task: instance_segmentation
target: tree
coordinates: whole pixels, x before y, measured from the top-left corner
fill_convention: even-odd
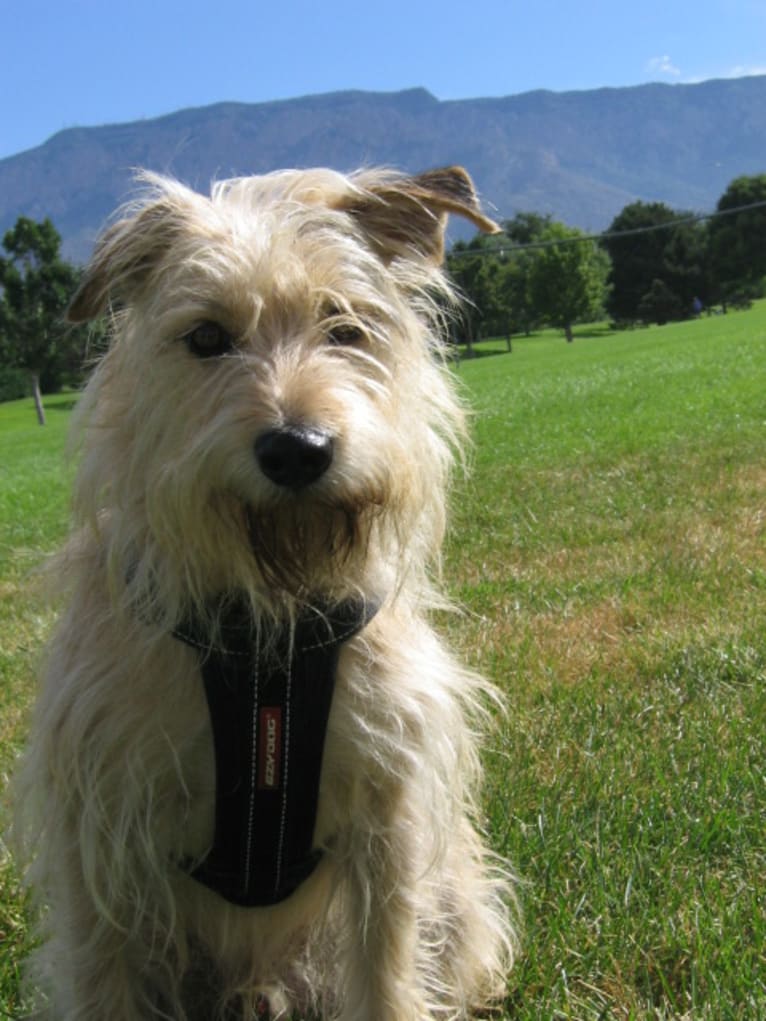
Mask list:
[[[611,290],[607,303],[608,312],[616,321],[631,321],[638,318],[638,308],[643,298],[651,289],[655,279],[665,279],[665,254],[673,229],[641,231],[645,228],[651,228],[670,223],[679,218],[679,214],[663,203],[647,203],[639,201],[625,206],[607,229],[607,234],[617,234],[637,230],[641,233],[629,233],[623,237],[605,237],[601,243],[611,258],[610,286]]]
[[[538,239],[550,222],[550,217],[534,213],[519,213],[513,219],[503,223],[504,239],[477,234],[469,243],[457,242],[446,259],[450,275],[468,302],[463,315],[463,323],[469,344],[483,334],[505,334],[510,339],[511,335],[520,332],[528,333],[541,322],[532,305],[529,287],[530,274],[535,252],[526,250],[524,246]]]
[[[710,271],[715,287],[716,299],[725,301],[738,292],[757,296],[762,289],[763,278],[766,274],[766,206],[716,217],[709,224]],[[717,203],[717,212],[723,212],[758,202],[766,202],[766,174],[752,176],[743,176],[733,180]]]
[[[447,257],[447,266],[450,276],[465,300],[461,312],[461,324],[465,332],[465,338],[469,348],[485,331],[490,330],[495,326],[496,317],[494,276],[496,272],[493,256],[484,252],[488,240],[483,234],[477,234],[469,243],[457,241]]]
[[[563,329],[568,343],[573,341],[572,325],[577,321],[591,320],[601,313],[607,293],[608,257],[593,241],[576,240],[584,236],[583,232],[552,221],[543,231],[542,241],[557,242],[536,252],[530,275],[530,291],[534,308],[540,316],[553,326]]]
[[[518,245],[528,245],[540,240],[552,222],[551,214],[541,214],[533,212],[520,212],[515,215],[513,219],[504,221],[502,225],[505,235],[513,242]]]
[[[671,290],[663,280],[655,279],[647,292],[640,301],[637,311],[638,317],[645,323],[655,322],[659,325],[663,325],[671,320],[682,318],[684,311],[679,296]]]
[[[505,221],[502,225],[505,234],[511,243],[510,247],[503,252],[504,270],[500,279],[502,288],[499,298],[506,308],[507,332],[528,334],[544,321],[533,301],[531,289],[532,270],[538,253],[537,249],[529,247],[542,239],[552,222],[550,215],[531,212],[519,212],[513,219]]]
[[[511,247],[501,258],[496,279],[496,300],[503,323],[503,331],[509,339],[512,335],[522,333],[528,335],[542,323],[533,302],[530,287],[531,271],[536,253],[523,249]]]
[[[660,277],[667,288],[677,299],[676,311],[671,318],[678,319],[687,318],[693,314],[695,299],[708,303],[711,297],[708,270],[708,229],[705,223],[692,221],[675,225],[667,231],[667,242],[664,249]],[[677,214],[680,218],[685,214]]]
[[[6,232],[2,242],[8,256],[0,258],[0,285],[2,292],[0,303],[0,346],[3,359],[7,365],[23,369],[29,374],[39,423],[46,424],[41,394],[41,378],[44,373],[54,371],[71,352],[67,350],[67,328],[64,321],[64,312],[77,283],[77,271],[60,257],[61,239],[50,220],[46,219],[39,223],[21,216],[13,227]]]

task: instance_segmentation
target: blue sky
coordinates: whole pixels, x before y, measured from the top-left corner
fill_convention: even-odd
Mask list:
[[[224,100],[255,102],[351,88],[390,91],[423,85],[440,99],[509,95],[544,87],[558,91],[659,81],[677,83],[766,72],[766,0],[649,0],[628,4],[615,0],[311,0],[132,0],[115,5],[106,0],[0,0],[0,96],[0,158],[36,146],[62,128],[133,120]]]

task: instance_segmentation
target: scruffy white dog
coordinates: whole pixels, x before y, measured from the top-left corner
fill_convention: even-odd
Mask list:
[[[463,436],[463,416],[443,361],[439,331],[452,294],[440,269],[446,213],[458,213],[489,232],[468,174],[458,167],[410,177],[384,172],[292,171],[219,183],[206,198],[168,179],[148,178],[144,197],[103,235],[70,310],[74,322],[112,312],[113,339],[84,393],[79,412],[81,460],[74,493],[76,528],[56,564],[68,602],[52,642],[29,749],[20,776],[20,817],[31,861],[29,879],[45,909],[30,973],[40,994],[36,1017],[66,1021],[129,1021],[308,1016],[357,1021],[412,1021],[465,1018],[502,997],[515,941],[508,881],[478,835],[475,799],[480,776],[477,743],[488,686],[457,664],[428,624],[427,613],[441,603],[433,578],[445,527],[445,488]]]

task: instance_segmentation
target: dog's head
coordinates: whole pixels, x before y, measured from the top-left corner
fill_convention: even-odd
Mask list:
[[[116,573],[152,590],[164,604],[201,603],[217,590],[244,589],[264,605],[284,597],[389,589],[409,574],[420,575],[442,541],[446,474],[462,433],[462,415],[449,374],[440,361],[439,325],[452,296],[440,269],[447,213],[459,213],[487,232],[498,229],[480,211],[473,185],[463,169],[449,168],[411,177],[370,170],[349,177],[326,170],[291,172],[220,182],[206,198],[173,181],[148,177],[149,194],[102,236],[69,311],[77,323],[111,310],[114,325],[111,347],[92,377],[83,402],[84,450],[76,497],[82,514],[101,524]]]

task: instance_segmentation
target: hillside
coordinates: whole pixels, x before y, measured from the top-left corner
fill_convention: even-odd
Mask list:
[[[566,93],[540,91],[502,98],[439,101],[423,89],[394,93],[345,92],[260,104],[223,103],[133,123],[63,130],[39,147],[0,161],[0,230],[5,230],[19,215],[50,216],[64,237],[67,256],[84,261],[103,219],[129,194],[132,167],[145,167],[170,173],[203,190],[212,178],[271,170],[286,166],[329,165],[342,170],[377,162],[414,171],[448,163],[463,163],[472,172],[486,203],[502,219],[522,209],[549,212],[570,224],[592,229],[603,228],[626,203],[637,198],[664,201],[680,209],[710,209],[733,176],[766,171],[766,76],[688,85],[656,85]]]

